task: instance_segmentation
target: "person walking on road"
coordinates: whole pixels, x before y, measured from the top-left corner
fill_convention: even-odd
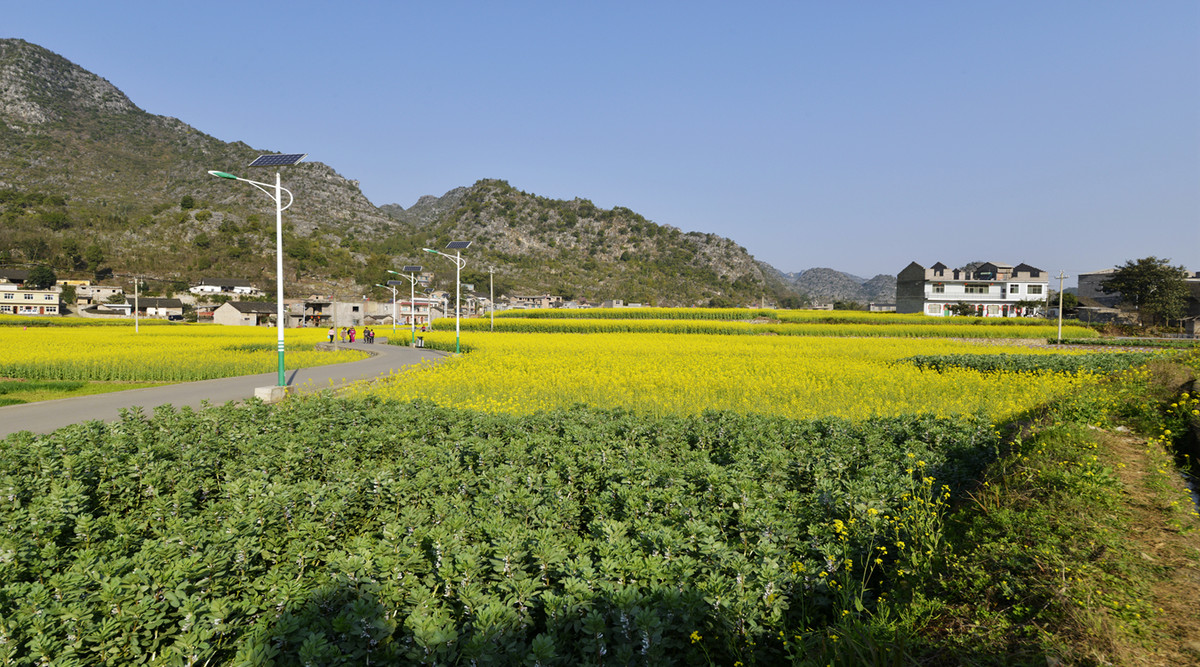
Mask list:
[[[334,326],[329,326],[328,333],[329,343],[333,343],[336,332]]]
[[[352,325],[348,331],[349,342],[354,344],[356,335],[356,330]]]

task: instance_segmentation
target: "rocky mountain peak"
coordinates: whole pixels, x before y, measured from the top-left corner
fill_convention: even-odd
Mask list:
[[[19,39],[0,39],[0,114],[34,125],[63,120],[73,114],[83,112],[97,112],[103,114],[121,114],[141,111],[123,93],[108,81],[77,66],[57,54]]]

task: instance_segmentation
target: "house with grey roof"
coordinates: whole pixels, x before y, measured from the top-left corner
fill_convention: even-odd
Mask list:
[[[1042,270],[1024,263],[1013,266],[1004,263],[986,262],[970,268],[951,268],[939,261],[928,268],[913,261],[897,275],[897,293],[896,312],[901,313],[922,313],[933,316],[948,316],[954,314],[955,305],[963,304],[980,317],[1024,317],[1041,316],[1045,311],[1045,301],[1049,293],[1049,276]]]
[[[213,321],[217,324],[239,326],[264,326],[274,324],[277,313],[277,307],[275,303],[259,302],[237,302],[231,301],[221,305],[213,313]]]

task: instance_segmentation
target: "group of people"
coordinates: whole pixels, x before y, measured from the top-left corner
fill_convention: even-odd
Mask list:
[[[333,344],[336,335],[338,338],[339,342],[346,343],[344,342],[354,343],[358,335],[357,331],[354,326],[336,329],[332,325],[328,331],[329,342]],[[362,341],[369,344],[374,342],[375,332],[369,328],[364,327],[362,333]]]

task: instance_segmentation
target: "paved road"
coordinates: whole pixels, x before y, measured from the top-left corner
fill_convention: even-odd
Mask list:
[[[119,419],[121,409],[140,406],[148,413],[160,405],[200,407],[204,401],[217,405],[253,397],[256,388],[276,385],[278,377],[277,371],[264,374],[200,381],[150,388],[0,407],[0,438],[26,429],[36,433],[47,433],[67,425],[92,420],[112,421]],[[386,345],[381,337],[375,344],[355,343],[340,346],[374,353],[369,358],[353,362],[286,371],[285,380],[296,392],[317,391],[361,380],[387,375],[390,371],[430,360],[444,358],[446,354],[438,351]]]

